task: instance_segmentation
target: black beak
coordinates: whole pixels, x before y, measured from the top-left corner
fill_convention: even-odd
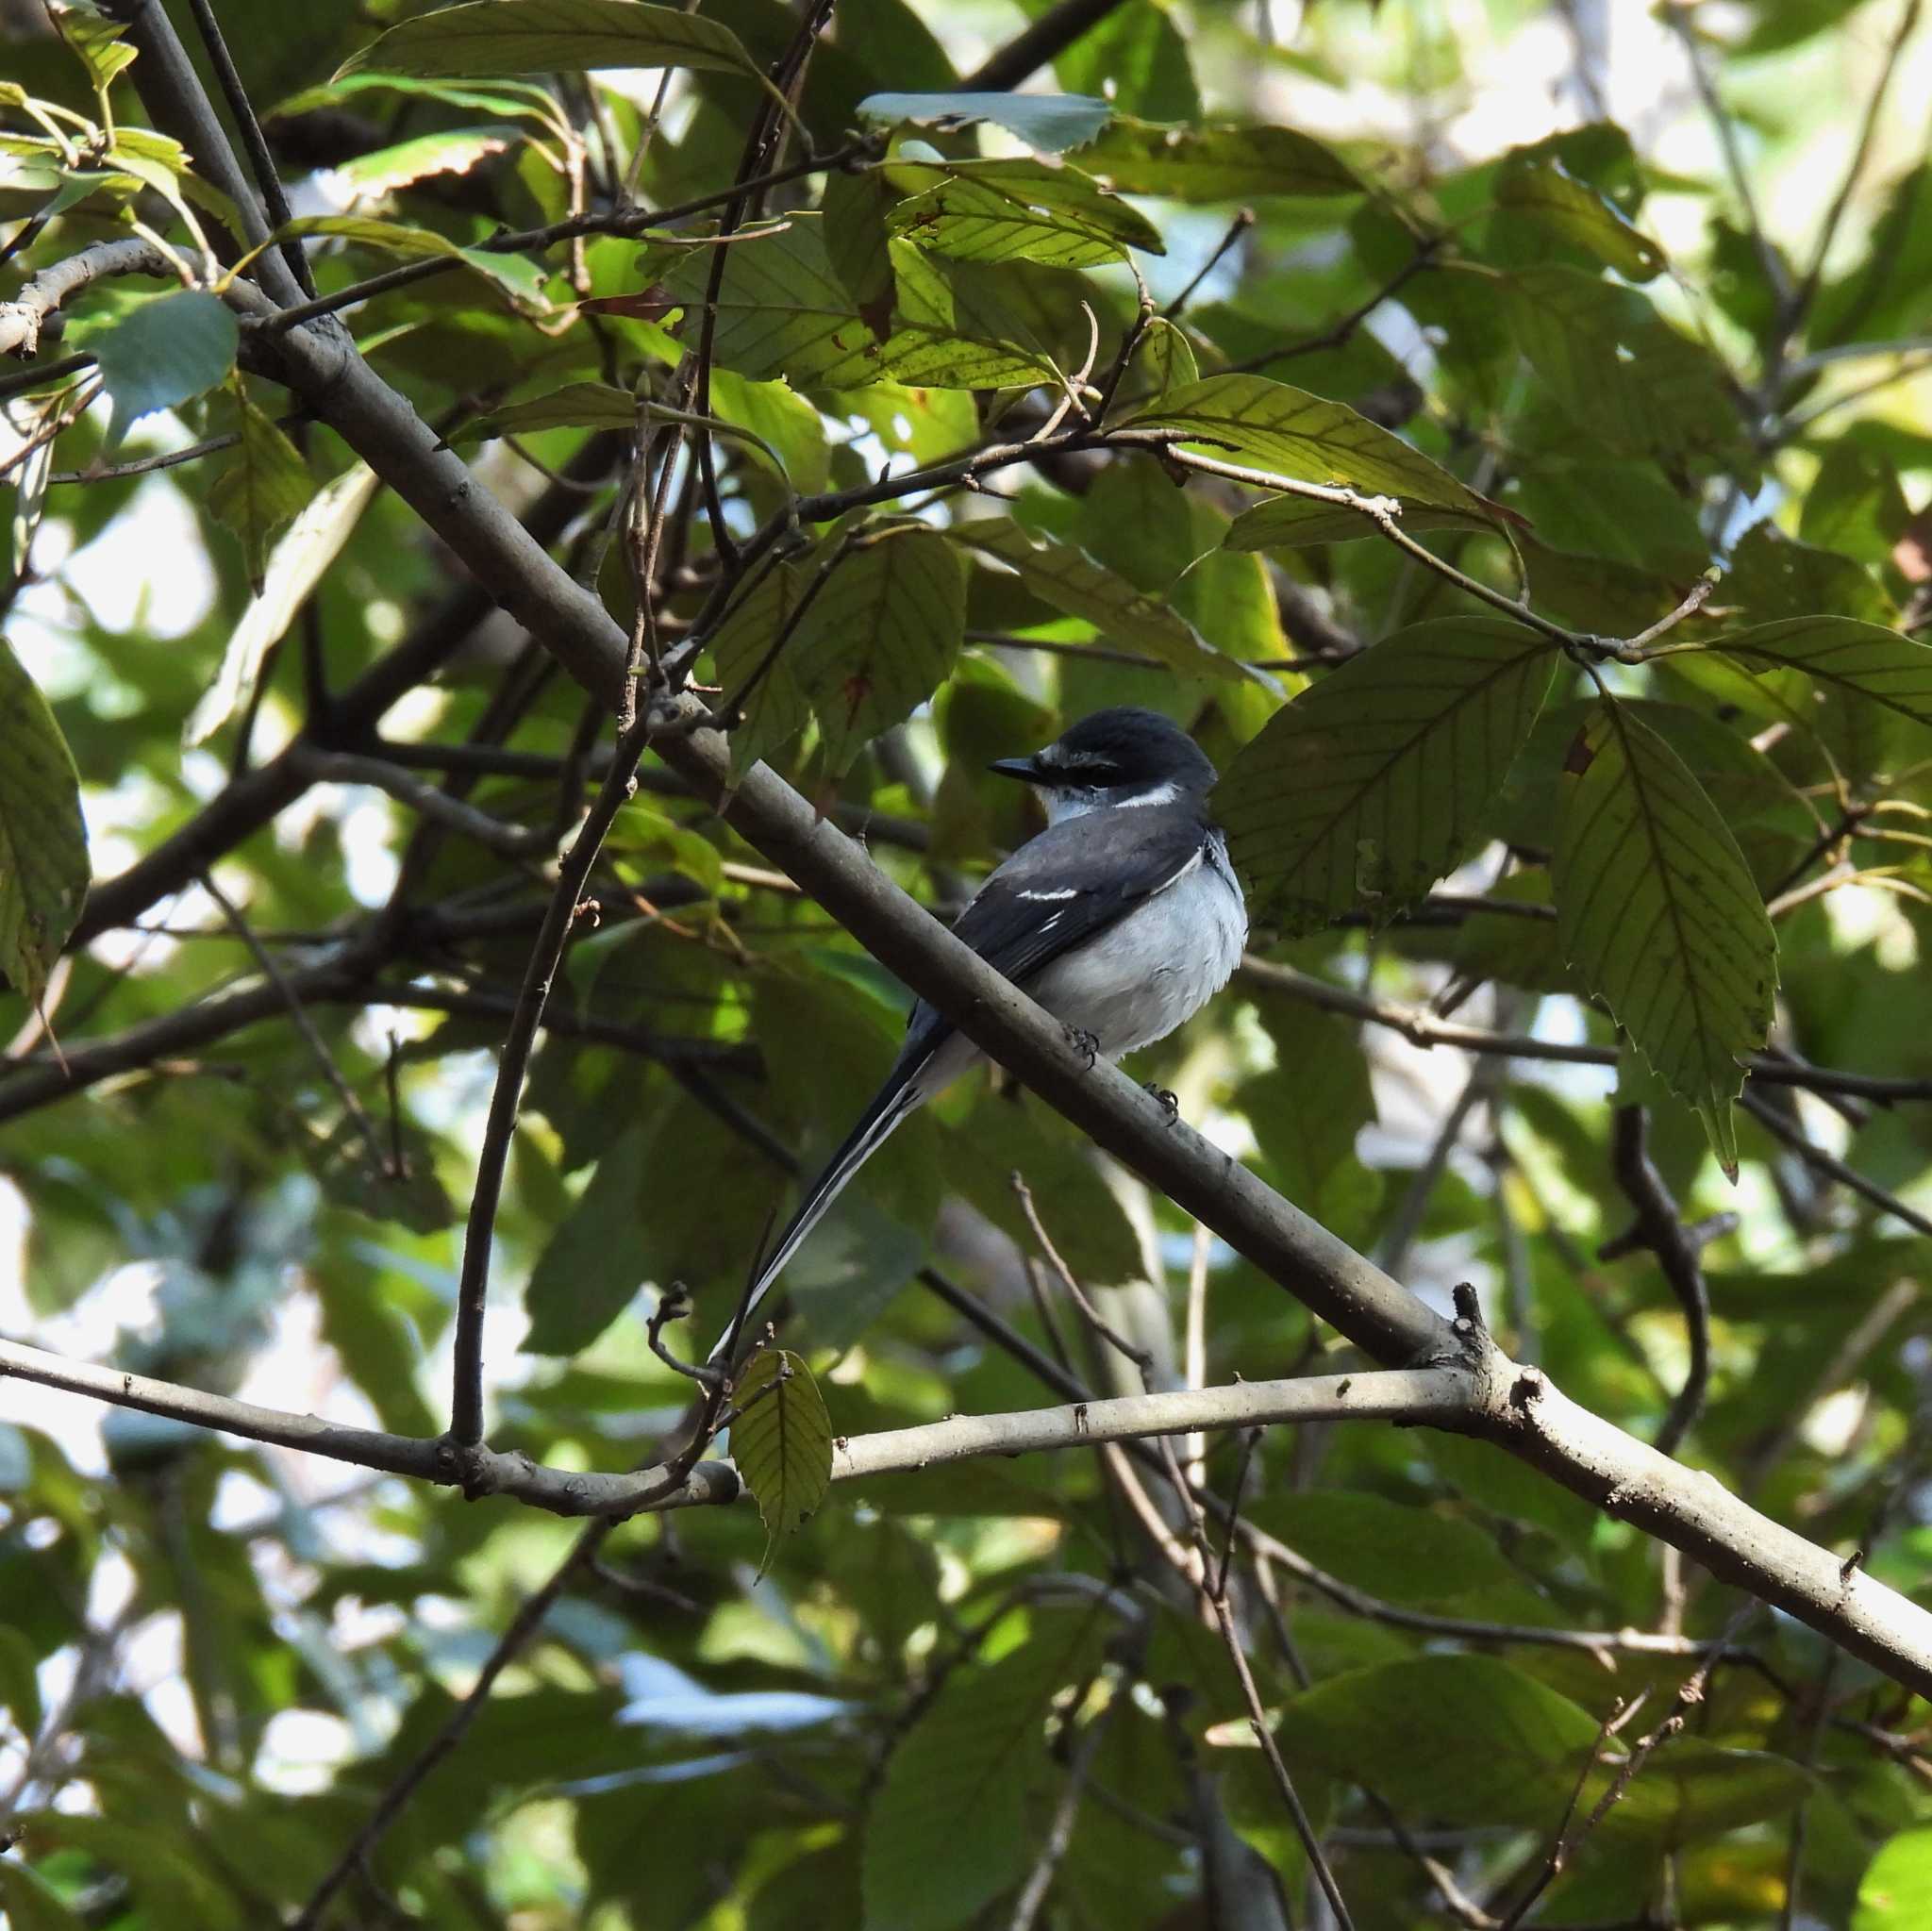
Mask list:
[[[1031,758],[1008,758],[992,761],[988,768],[992,773],[1027,783],[1040,783],[1041,777],[1035,760]]]

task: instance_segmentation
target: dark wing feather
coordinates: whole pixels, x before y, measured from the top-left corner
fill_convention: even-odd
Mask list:
[[[1050,825],[991,873],[953,927],[956,935],[1019,986],[1054,960],[1093,939],[1173,881],[1194,861],[1208,833],[1193,804],[1108,808]],[[905,1058],[930,1052],[951,1029],[950,1024],[922,1000],[909,1016]]]

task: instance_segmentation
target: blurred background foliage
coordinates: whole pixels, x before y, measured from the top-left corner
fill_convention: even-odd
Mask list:
[[[1932,616],[1932,38],[1916,6],[1125,0],[1034,88],[1101,97],[1115,117],[1066,160],[1129,191],[1079,267],[925,251],[918,196],[934,167],[1044,144],[1016,129],[898,126],[893,167],[806,177],[775,191],[786,233],[731,255],[711,404],[728,524],[742,541],[789,493],[864,486],[1038,424],[1088,351],[1090,305],[1104,368],[1136,306],[1121,238],[1172,319],[1156,325],[1128,378],[1155,399],[1189,379],[1246,371],[1347,406],[1521,520],[1515,543],[1536,608],[1592,634],[1625,637],[1711,596],[1671,635],[1852,617],[1907,638]],[[336,1419],[431,1436],[442,1425],[461,1219],[506,1021],[604,721],[331,435],[221,354],[129,422],[208,320],[105,281],[45,357],[96,344],[113,419],[92,408],[8,476],[15,547],[0,608],[73,754],[95,886],[43,1020],[0,993],[0,1325],[15,1340]],[[1258,966],[1134,1069],[1271,1183],[1437,1304],[1474,1282],[1504,1343],[1607,1419],[1656,1436],[1691,1372],[1690,1324],[1635,1213],[1618,1106],[1648,1107],[1648,1158],[1703,1253],[1708,1389],[1677,1452],[1764,1509],[1922,1600],[1931,1586],[1932,769],[1923,729],[1857,694],[1814,701],[1697,652],[1602,674],[1695,775],[1771,907],[1779,986],[1762,1069],[1745,1087],[1728,1185],[1695,1116],[1629,1056],[1557,938],[1549,859],[1588,682],[1567,658],[1466,863],[1402,918],[1256,933]],[[1199,1604],[1151,1553],[1101,1461],[1021,1459],[841,1485],[801,1532],[772,1547],[751,1508],[646,1518],[570,1571],[472,1719],[334,1896],[332,1923],[761,1930],[1332,1923]],[[22,1931],[281,1923],[437,1740],[579,1532],[10,1382],[0,1396],[0,1909]],[[1574,1791],[1585,1818],[1738,1605],[1667,1552],[1479,1443],[1381,1425],[1208,1442],[1200,1479],[1261,1531],[1236,1565],[1246,1654],[1355,1923],[1500,1923],[1541,1870]],[[824,914],[648,765],[593,882],[535,1062],[499,1218],[488,1365],[491,1440],[560,1467],[623,1469],[649,1457],[687,1400],[649,1350],[645,1286],[691,1289],[708,1337],[805,1165],[842,1135],[894,1052],[907,997]],[[629,623],[635,595],[608,541],[631,397],[687,344],[671,332],[711,264],[692,226],[487,256],[476,245],[606,205],[640,152],[648,208],[716,195],[763,97],[735,71],[331,83],[337,68],[419,8],[217,0],[297,216],[351,220],[310,243],[325,294],[441,245],[465,268],[362,303],[351,325],[386,377]],[[1183,721],[1224,768],[1285,702],[1393,631],[1474,608],[1441,577],[1376,541],[1222,547],[1251,495],[1078,455],[1002,471],[984,492],[913,503],[952,627],[826,625],[754,707],[740,751],[774,760],[911,891],[943,908],[1034,827],[1027,804],[984,773],[1113,703]],[[791,1268],[790,1344],[817,1371],[836,1432],[1041,1404],[1026,1363],[931,1290],[940,1272],[1093,1386],[1135,1386],[1041,1268],[1013,1185],[1161,1380],[1256,1378],[1359,1358],[1033,1100],[983,1079],[910,1124]],[[1548,1925],[1854,1925],[1905,1931],[1932,1909],[1927,1710],[1816,1637],[1761,1611],[1526,1921]],[[12,245],[0,291],[138,220],[179,242],[179,162],[142,147],[138,74],[89,70],[34,6],[0,6],[0,205]],[[1029,5],[841,0],[798,103],[822,153],[878,92],[942,91],[1025,25]],[[1493,524],[1432,533],[1430,546],[1478,582],[1509,591],[1517,559]],[[756,60],[775,59],[795,22],[774,0],[704,0]],[[886,380],[818,332],[846,311],[915,339]],[[753,608],[704,662],[707,682],[738,690],[782,606]],[[711,580],[701,522],[671,572],[666,626],[690,622]],[[10,378],[3,460],[46,425],[50,393]],[[1087,553],[1079,595],[990,559]],[[1513,1055],[1425,1042],[1459,1028],[1531,1041]],[[78,165],[109,176],[25,233]]]

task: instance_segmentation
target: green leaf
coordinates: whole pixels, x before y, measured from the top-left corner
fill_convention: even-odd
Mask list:
[[[861,388],[882,376],[941,388],[1011,388],[1050,380],[1054,363],[1007,304],[1005,279],[968,262],[940,262],[907,241],[888,241],[894,286],[890,333],[881,341],[858,313],[824,250],[822,222],[795,215],[790,226],[731,247],[719,291],[715,348],[720,363],[749,376],[784,376],[796,388]],[[686,341],[697,341],[697,311],[709,279],[709,260],[689,260],[665,277],[665,298],[689,305],[682,330]]]
[[[262,116],[266,122],[291,118],[330,107],[362,92],[393,92],[435,101],[466,111],[553,121],[556,109],[550,96],[540,84],[508,81],[492,89],[467,88],[422,75],[367,71],[341,74],[326,83],[308,88],[279,101]]]
[[[1366,1492],[1324,1490],[1269,1497],[1253,1507],[1255,1522],[1327,1573],[1388,1601],[1440,1602],[1518,1580],[1517,1572],[1498,1554],[1491,1536],[1471,1523]]]
[[[1008,195],[1034,208],[1056,211],[1125,245],[1159,255],[1166,251],[1160,230],[1129,202],[1065,160],[1046,161],[1030,156],[911,161],[902,154],[883,163],[876,175],[908,196],[949,183],[969,184]]]
[[[1190,131],[1118,115],[1101,135],[1079,151],[1078,165],[1122,192],[1155,195],[1182,202],[1215,202],[1274,195],[1327,197],[1363,193],[1363,184],[1333,152],[1314,139],[1289,128],[1264,125],[1223,125]]]
[[[210,511],[241,539],[252,589],[258,598],[262,594],[270,542],[306,506],[315,493],[315,483],[300,455],[274,422],[250,401],[238,377],[233,386],[239,441],[225,466],[210,479],[206,499]]]
[[[1900,1832],[1882,1846],[1860,1879],[1852,1931],[1916,1931],[1932,1920],[1932,1827]]]
[[[867,1821],[863,1857],[864,1931],[950,1931],[971,1920],[1027,1870],[1045,1809],[1034,1804],[1032,1788],[1045,1770],[1045,1725],[1056,1692],[1083,1675],[1095,1653],[1096,1623],[1091,1617],[1048,1619],[1041,1634],[991,1666],[958,1668],[895,1749]]]
[[[769,1537],[774,1540],[796,1531],[818,1507],[831,1485],[832,1432],[824,1402],[803,1357],[790,1351],[767,1348],[755,1355],[737,1379],[732,1395],[739,1412],[729,1430],[732,1459],[755,1499]]]
[[[485,159],[505,152],[525,138],[520,130],[507,125],[455,129],[424,135],[352,158],[339,169],[343,181],[359,196],[382,196],[425,178],[441,175],[466,175]]]
[[[32,1870],[10,1856],[0,1861],[0,1914],[15,1931],[84,1931],[87,1921],[70,1908]]]
[[[103,455],[117,448],[134,422],[152,412],[189,401],[223,381],[234,366],[240,334],[234,316],[219,298],[204,290],[186,289],[134,303],[118,316],[76,326],[70,337],[95,356],[110,408],[110,424],[104,439]]]
[[[647,1126],[631,1125],[608,1145],[570,1215],[557,1224],[531,1271],[525,1296],[531,1325],[524,1345],[530,1354],[575,1355],[589,1346],[637,1295],[646,1277],[645,1263],[637,1251],[652,1133]]]
[[[731,29],[701,15],[637,0],[472,0],[409,19],[387,30],[338,70],[337,80],[370,68],[418,76],[475,77],[608,68],[682,68],[763,76]]]
[[[795,654],[797,681],[819,723],[829,774],[840,777],[873,740],[931,696],[949,674],[963,641],[966,570],[963,559],[941,534],[924,526],[892,524],[860,537],[815,598],[789,649]]]
[[[1723,636],[1714,647],[1757,679],[1794,671],[1827,690],[1880,706],[1920,725],[1932,725],[1932,648],[1890,629],[1849,618],[1826,615],[1796,618]],[[1781,692],[1781,710],[1790,695]]]
[[[1597,707],[1571,752],[1562,786],[1552,873],[1559,935],[1565,954],[1669,1088],[1696,1108],[1727,1175],[1736,1178],[1737,1157],[1730,1105],[1743,1084],[1740,1056],[1761,1047],[1767,1035],[1777,972],[1777,943],[1756,886],[1728,826],[1689,769],[1662,739],[1621,706],[1607,700]]]
[[[541,291],[544,272],[524,257],[463,246],[433,230],[361,216],[302,216],[277,229],[275,241],[318,236],[340,238],[410,260],[443,259],[467,268],[501,287],[518,305],[541,311],[550,306]]]
[[[1380,915],[1400,909],[1467,856],[1548,691],[1557,656],[1539,634],[1501,618],[1465,617],[1428,621],[1394,634],[1314,684],[1284,707],[1238,756],[1214,793],[1214,810],[1252,894],[1255,919],[1306,933],[1363,904]]]
[[[1612,453],[1676,458],[1724,455],[1738,445],[1741,420],[1728,391],[1724,369],[1708,349],[1672,328],[1643,293],[1565,267],[1526,269],[1498,279],[1495,296],[1518,346],[1570,415]]]
[[[1366,1240],[1383,1190],[1382,1174],[1366,1167],[1355,1151],[1357,1135],[1377,1117],[1358,1025],[1290,998],[1264,997],[1257,1002],[1260,1016],[1275,1048],[1275,1068],[1241,1084],[1238,1104],[1250,1122],[1273,1185],[1345,1240]]]
[[[4,640],[0,638],[0,974],[34,1006],[42,998],[48,976],[80,912],[91,875],[75,762],[49,707]]]
[[[1108,102],[1086,96],[960,92],[937,93],[885,92],[870,95],[858,106],[861,117],[877,123],[928,125],[991,121],[1040,153],[1058,153],[1089,141],[1113,116]]]
[[[1171,393],[1195,384],[1200,378],[1195,352],[1184,330],[1163,317],[1151,319],[1135,352],[1130,371],[1136,391],[1144,388],[1147,400],[1159,407]]]
[[[710,406],[717,418],[750,431],[770,446],[770,453],[757,442],[743,445],[755,460],[771,467],[773,453],[780,459],[779,474],[794,491],[809,492],[825,488],[829,474],[829,455],[821,413],[782,380],[754,382],[729,370],[713,371]]]
[[[1662,250],[1634,226],[1604,193],[1570,172],[1558,158],[1506,166],[1498,175],[1495,192],[1498,206],[1528,215],[1559,239],[1588,252],[1630,280],[1646,283],[1663,270],[1667,261]]]
[[[1011,566],[1030,591],[1058,609],[1094,624],[1107,638],[1127,647],[1147,651],[1184,674],[1221,680],[1242,680],[1250,675],[1239,662],[1217,652],[1164,599],[1143,592],[1076,547],[1035,536],[1006,516],[960,521],[945,532],[954,541]]]
[[[889,217],[891,230],[939,254],[957,259],[994,263],[1024,258],[1056,267],[1083,267],[1124,258],[1124,250],[1111,234],[1085,224],[1073,214],[1033,205],[1022,193],[987,182],[956,180],[934,187],[900,203]]]
[[[184,743],[192,747],[204,741],[224,724],[252,690],[270,648],[279,640],[341,552],[380,484],[371,468],[358,462],[314,494],[268,554],[260,590],[233,630],[215,678],[195,707],[184,727]]]
[[[798,659],[791,647],[794,638],[768,663],[768,656],[813,579],[816,571],[805,563],[781,562],[763,573],[741,597],[710,641],[717,678],[728,701],[740,704],[741,720],[729,734],[732,782],[802,729],[809,714],[808,703],[798,678]]]
[[[522,434],[572,426],[627,431],[636,427],[639,400],[630,391],[597,381],[579,381],[564,385],[547,393],[496,408],[476,421],[468,433],[486,437],[506,434]]]
[[[1291,478],[1389,495],[1496,523],[1507,515],[1404,441],[1344,405],[1256,375],[1213,375],[1169,394],[1156,408],[1130,417],[1126,426],[1181,428],[1190,432],[1187,441],[1209,444],[1209,454],[1274,471]]]
[[[1599,1729],[1588,1711],[1507,1664],[1483,1655],[1430,1655],[1341,1674],[1292,1698],[1283,1710],[1276,1736],[1288,1758],[1368,1786],[1399,1811],[1410,1809],[1457,1823],[1507,1823],[1543,1830],[1557,1823]]]
[[[136,58],[136,49],[122,41],[127,30],[126,24],[110,18],[91,0],[58,0],[48,8],[59,37],[81,62],[96,91],[104,91]]]
[[[1241,551],[1299,547],[1371,538],[1378,534],[1375,523],[1362,514],[1316,500],[1292,495],[1264,499],[1235,518],[1224,540],[1226,548]],[[1410,501],[1400,503],[1399,525],[1409,534],[1444,529],[1492,529],[1493,519]]]

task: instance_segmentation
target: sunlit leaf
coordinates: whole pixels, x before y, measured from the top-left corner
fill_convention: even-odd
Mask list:
[[[1495,192],[1498,205],[1530,217],[1558,238],[1583,249],[1632,281],[1644,282],[1656,276],[1667,265],[1662,250],[1633,225],[1606,195],[1570,172],[1557,158],[1505,167],[1498,175]]]
[[[788,1351],[769,1347],[756,1354],[738,1377],[732,1393],[739,1413],[729,1428],[731,1456],[756,1502],[769,1536],[774,1540],[792,1533],[816,1511],[831,1484],[832,1431],[824,1400],[802,1357]]]
[[[442,259],[469,269],[497,284],[519,304],[541,309],[548,307],[541,289],[544,272],[521,256],[462,246],[433,230],[363,216],[306,216],[292,220],[277,231],[276,240],[330,237],[360,244],[408,260]]]
[[[358,196],[380,196],[435,175],[466,175],[489,158],[504,153],[523,137],[517,129],[505,126],[456,129],[425,135],[358,156],[343,163],[339,172],[344,183]]]
[[[1274,472],[1290,478],[1397,497],[1493,522],[1507,516],[1410,445],[1344,405],[1258,375],[1226,375],[1208,377],[1165,396],[1155,408],[1129,417],[1127,426],[1185,429],[1188,442],[1223,460]]]
[[[892,230],[939,254],[958,259],[990,263],[1024,258],[1061,267],[1079,267],[1124,258],[1124,249],[1111,234],[1086,225],[1072,213],[1034,206],[1022,194],[984,181],[953,181],[927,190],[899,204],[890,216]]]
[[[1665,1084],[1698,1111],[1726,1173],[1736,1176],[1737,1156],[1730,1104],[1743,1085],[1742,1056],[1763,1045],[1777,975],[1777,942],[1755,884],[1729,828],[1686,765],[1660,737],[1621,706],[1600,705],[1572,750],[1562,791],[1553,866],[1559,935],[1566,955]]]

